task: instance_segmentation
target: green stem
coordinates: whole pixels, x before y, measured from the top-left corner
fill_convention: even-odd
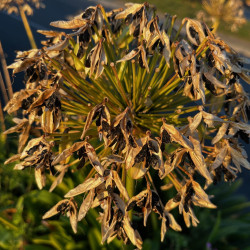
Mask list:
[[[126,178],[126,188],[128,192],[130,198],[133,197],[134,193],[134,181],[127,173]],[[129,214],[129,218],[132,219],[132,210],[131,210],[127,213]]]
[[[215,34],[217,32],[220,22],[218,18],[214,21],[213,25],[212,29],[213,27],[213,31],[211,31]]]

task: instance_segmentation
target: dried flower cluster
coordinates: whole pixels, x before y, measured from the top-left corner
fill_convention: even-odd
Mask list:
[[[246,19],[244,15],[244,5],[242,0],[203,0],[202,2],[204,10],[207,12],[208,16],[202,11],[201,10],[198,14],[198,18],[201,18],[206,20],[207,21],[211,21],[215,24],[221,20],[223,21],[230,26],[231,31],[235,31],[244,24],[245,24],[247,20]]]
[[[38,9],[39,8],[43,8],[44,6],[44,4],[40,1],[42,0],[1,0],[0,5],[0,10],[4,10],[8,12],[8,14],[14,13],[18,14],[19,12],[18,8],[19,10],[20,6],[27,15],[31,15],[33,14],[33,10],[31,6],[33,6]]]
[[[61,31],[39,31],[49,39],[43,42],[44,48],[17,53],[17,61],[10,66],[15,74],[24,70],[26,87],[14,95],[5,108],[9,114],[21,109],[23,118],[14,118],[16,125],[4,133],[20,132],[19,153],[6,161],[8,163],[19,160],[14,169],[22,170],[28,168],[34,169],[37,185],[41,190],[46,184],[46,173],[55,176],[50,191],[62,182],[65,174],[71,169],[81,175],[84,168],[92,166],[83,183],[79,183],[65,194],[65,199],[56,204],[44,215],[43,220],[60,213],[69,216],[73,231],[77,232],[77,221],[83,220],[89,209],[99,207],[102,232],[102,242],[109,242],[116,237],[141,249],[143,241],[133,222],[134,217],[142,217],[142,223],[146,227],[148,216],[153,212],[157,213],[162,221],[161,238],[163,240],[168,227],[181,232],[181,228],[170,211],[177,207],[187,226],[196,226],[199,221],[193,210],[194,206],[215,208],[203,188],[222,180],[233,181],[242,167],[250,169],[246,153],[239,142],[240,138],[248,142],[250,127],[247,123],[250,115],[250,101],[240,82],[240,78],[250,84],[249,73],[244,67],[248,61],[237,54],[225,43],[215,37],[205,24],[188,18],[184,19],[179,30],[174,30],[174,20],[170,15],[161,24],[153,6],[145,4],[127,4],[127,8],[105,12],[102,6],[90,7],[70,21],[57,21],[50,24],[55,27],[65,29],[73,29],[72,34]],[[175,196],[168,201],[164,195],[159,195],[159,185],[163,194],[170,189],[175,189]],[[180,36],[180,31],[184,24],[186,28],[186,37]],[[80,204],[75,196],[84,197]],[[137,179],[137,186],[132,182]]]

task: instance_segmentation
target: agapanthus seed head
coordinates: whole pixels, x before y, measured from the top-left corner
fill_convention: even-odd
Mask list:
[[[65,199],[61,200],[44,215],[44,219],[60,213],[69,217],[73,231],[77,232],[77,222],[83,220],[88,213],[89,209],[99,207],[102,230],[102,242],[109,241],[116,237],[141,249],[143,241],[134,223],[135,219],[146,227],[150,213],[157,213],[161,221],[161,240],[163,240],[169,227],[177,231],[182,231],[170,210],[177,208],[187,227],[200,223],[193,210],[195,206],[216,208],[204,190],[210,185],[223,181],[234,181],[242,167],[250,169],[247,155],[239,140],[248,141],[250,130],[248,122],[250,106],[249,98],[239,79],[249,82],[249,75],[244,64],[250,64],[210,31],[206,25],[189,18],[183,19],[182,24],[187,24],[185,37],[176,31],[174,25],[176,17],[167,16],[168,22],[161,24],[161,20],[155,15],[155,9],[149,3],[133,4],[129,3],[125,9],[119,9],[106,13],[101,5],[90,7],[69,21],[57,21],[50,24],[56,28],[72,29],[72,33],[53,31],[39,31],[50,40],[43,42],[44,48],[18,53],[16,61],[8,67],[14,69],[14,74],[25,70],[25,89],[17,92],[5,107],[5,111],[12,113],[18,110],[24,118],[13,120],[17,124],[5,132],[7,134],[16,132],[20,133],[19,154],[10,158],[6,163],[19,160],[14,169],[22,170],[28,167],[34,169],[36,182],[40,190],[46,186],[46,174],[54,175],[55,180],[51,185],[50,191],[56,188],[70,169],[73,174],[84,175],[84,181],[79,183],[65,194]],[[81,203],[74,199],[75,195],[84,197]],[[140,180],[138,186],[133,180]],[[86,169],[91,169],[87,176]],[[161,192],[157,191],[161,185]]]

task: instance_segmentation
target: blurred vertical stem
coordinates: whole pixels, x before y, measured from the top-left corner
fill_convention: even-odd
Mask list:
[[[0,133],[0,143],[1,141],[5,142],[6,138],[6,137],[3,133],[3,131],[7,130],[6,129],[4,121],[4,116],[2,108],[1,101],[0,102],[0,122],[2,133]]]
[[[10,99],[13,97],[13,91],[11,81],[7,67],[7,65],[4,53],[1,42],[0,40],[0,57],[2,66],[5,79],[5,80],[7,87],[8,95]],[[7,102],[6,103],[7,105]]]
[[[3,80],[1,72],[0,73],[0,84],[1,96],[2,96],[5,103],[5,106],[8,102],[8,96],[6,90],[5,83],[4,85],[4,80]]]
[[[22,20],[23,24],[27,34],[29,40],[31,45],[32,49],[36,49],[37,48],[32,32],[29,24],[24,11],[22,7],[22,6],[19,5],[18,8],[19,6],[19,10]]]

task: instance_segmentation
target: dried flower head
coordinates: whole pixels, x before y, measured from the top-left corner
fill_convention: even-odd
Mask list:
[[[208,16],[202,11],[198,13],[198,18],[204,19],[207,21],[212,21],[216,27],[217,24],[218,26],[218,22],[223,21],[230,26],[231,31],[235,31],[244,24],[246,23],[246,19],[244,15],[244,5],[242,0],[203,0],[202,2],[204,10],[207,12]]]
[[[17,125],[4,133],[20,132],[19,154],[7,160],[6,164],[20,159],[14,169],[34,168],[37,185],[40,189],[46,186],[46,175],[50,174],[54,180],[50,188],[51,192],[62,182],[69,169],[84,177],[84,181],[67,192],[64,199],[51,208],[42,218],[46,219],[58,213],[69,215],[73,231],[77,231],[77,221],[83,220],[89,209],[99,207],[102,236],[102,242],[110,242],[116,237],[123,240],[125,244],[130,242],[138,248],[142,248],[143,239],[133,223],[135,217],[139,217],[146,228],[150,213],[157,213],[161,221],[161,241],[169,227],[180,232],[181,228],[170,211],[178,206],[187,227],[200,223],[193,210],[194,206],[216,208],[204,190],[210,185],[218,183],[224,177],[224,181],[234,181],[242,167],[250,169],[246,153],[240,143],[241,138],[247,142],[250,132],[250,127],[247,123],[250,115],[250,101],[240,82],[240,79],[250,83],[249,72],[244,66],[250,62],[239,56],[224,42],[216,37],[205,24],[188,18],[183,20],[182,25],[186,24],[186,37],[182,36],[179,31],[174,30],[175,18],[167,16],[167,21],[161,23],[155,12],[155,8],[146,3],[143,4],[128,4],[126,9],[119,9],[106,13],[101,5],[87,8],[83,13],[68,21],[57,21],[50,24],[55,27],[74,30],[70,33],[58,31],[39,31],[49,39],[43,42],[44,48],[18,53],[16,62],[9,66],[16,73],[25,71],[25,89],[16,93],[4,109],[10,113],[21,109],[23,118],[14,120]],[[165,194],[169,189],[173,189],[174,196],[169,199]],[[78,203],[77,195],[83,198],[82,202]],[[86,177],[86,165],[90,170]],[[132,180],[137,180],[137,186]]]
[[[1,0],[0,5],[0,10],[4,10],[8,12],[8,14],[14,13],[18,14],[19,12],[18,8],[20,8],[20,7],[25,11],[27,15],[33,15],[33,10],[31,6],[33,6],[38,9],[39,8],[44,8],[45,5],[42,2],[42,0]]]

